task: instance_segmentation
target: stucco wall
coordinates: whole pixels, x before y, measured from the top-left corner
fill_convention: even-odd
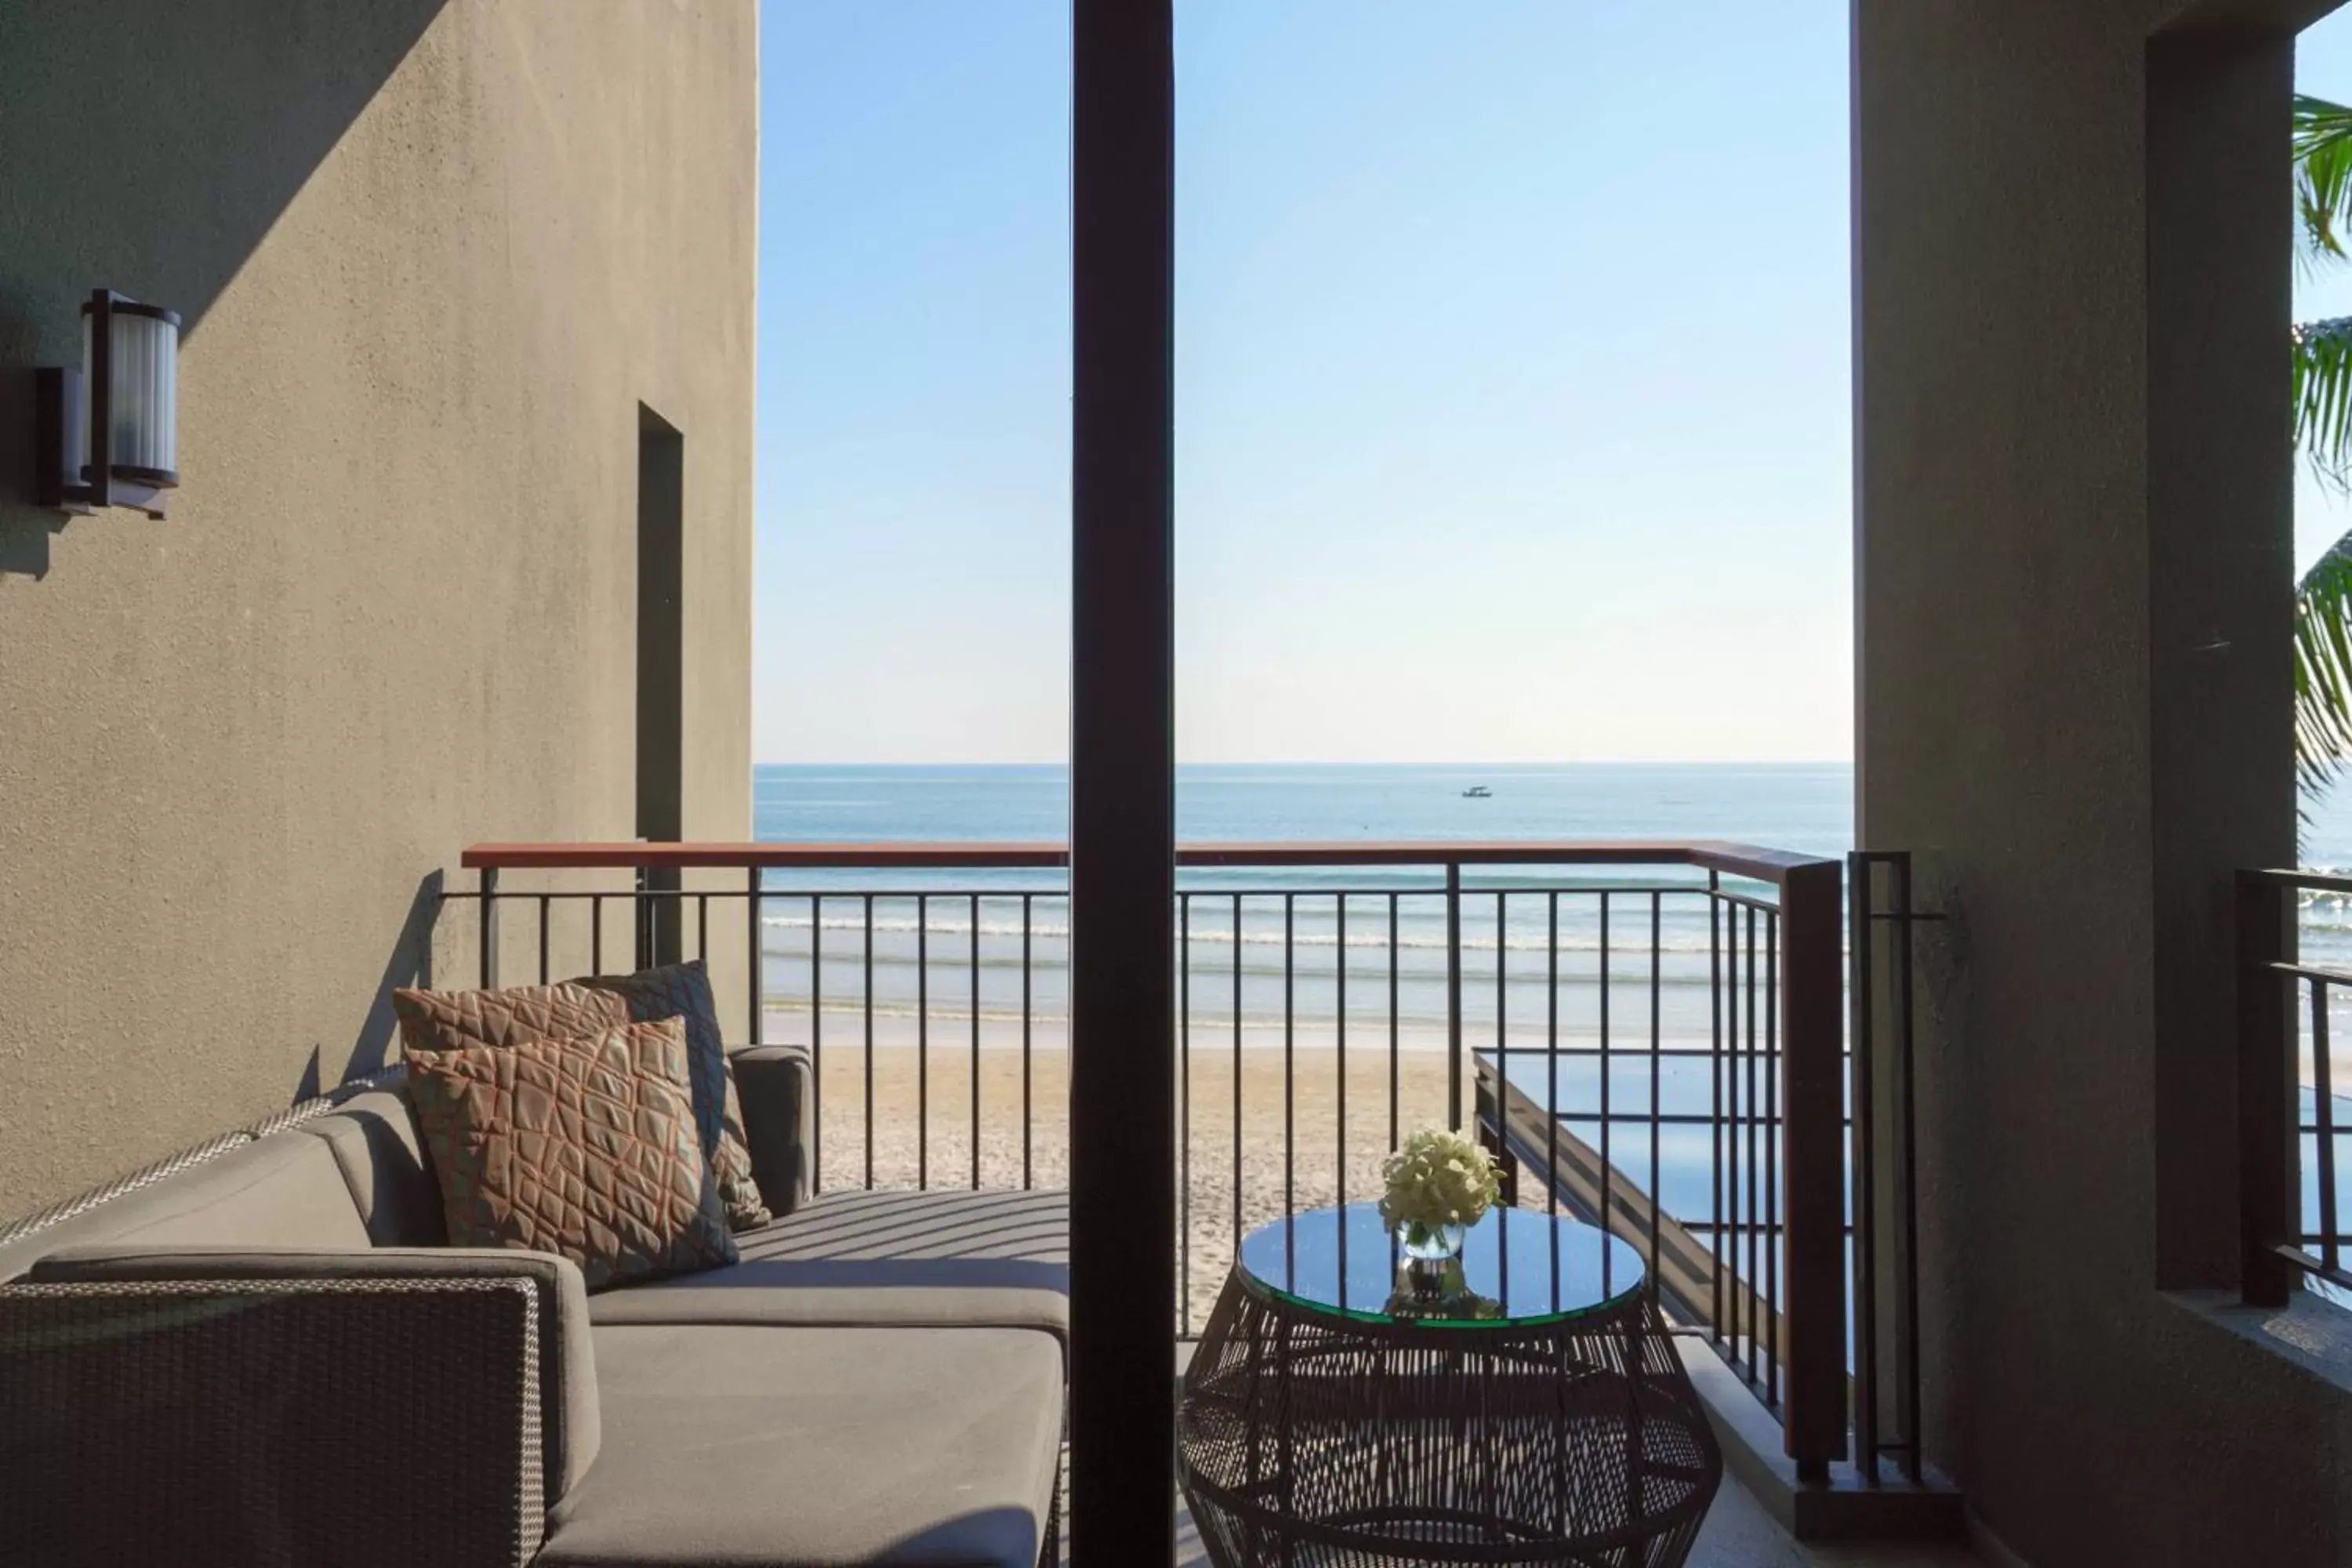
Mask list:
[[[2336,1563],[2352,1551],[2351,1408],[2339,1374],[2289,1344],[2313,1325],[2228,1311],[2236,1251],[2231,873],[2294,857],[2288,642],[2292,521],[2284,395],[2289,219],[2284,173],[2294,6],[2231,5],[2268,31],[2184,34],[2178,0],[1858,0],[1855,8],[1860,831],[1866,845],[1917,851],[1927,900],[1951,917],[1927,942],[1920,1096],[1923,1327],[1930,1456],[1958,1479],[1982,1521],[2036,1568],[2116,1563]]]
[[[386,1058],[386,988],[434,972],[424,929],[436,879],[476,840],[629,837],[634,812],[636,442],[641,402],[685,433],[685,828],[690,837],[748,837],[751,478],[756,141],[754,0],[83,0],[0,8],[0,1215],[19,1212]],[[68,521],[29,507],[30,366],[79,363],[78,301],[100,284],[182,310],[180,489],[163,522],[120,510]],[[440,973],[470,980],[471,911],[446,920]],[[526,918],[509,916],[509,979],[536,957]]]

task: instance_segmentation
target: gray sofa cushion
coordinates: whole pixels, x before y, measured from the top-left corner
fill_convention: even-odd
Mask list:
[[[1034,1568],[1041,1547],[1060,1448],[1064,1376],[1062,1353],[1051,1336],[1026,1331],[786,1329],[698,1325],[598,1327],[594,1331],[604,1424],[604,1451],[585,1479],[551,1515],[542,1568],[647,1568],[672,1563],[708,1568],[821,1568],[871,1563]]]
[[[147,1249],[190,1245],[330,1251],[369,1247],[370,1234],[329,1144],[296,1129],[245,1144],[0,1247],[0,1280],[23,1272],[38,1258],[61,1248],[97,1246]]]
[[[328,1253],[264,1247],[235,1249],[188,1247],[126,1252],[113,1247],[74,1248],[43,1258],[28,1277],[37,1283],[209,1279],[525,1278],[538,1285],[541,1302],[541,1427],[549,1500],[559,1498],[585,1474],[602,1444],[597,1374],[583,1275],[570,1260],[550,1253],[505,1248],[368,1247]],[[369,1347],[357,1345],[351,1353],[367,1355]],[[420,1365],[417,1375],[429,1378],[432,1369]]]
[[[375,1089],[355,1096],[334,1111],[301,1124],[298,1131],[329,1144],[371,1239],[380,1247],[426,1247],[446,1245],[446,1234],[437,1181],[425,1156],[410,1101],[403,1090]]]
[[[1015,1328],[1041,1330],[1066,1340],[1067,1331],[1067,1200],[1064,1193],[877,1192],[829,1194],[782,1220],[736,1237],[742,1259],[730,1267],[595,1296],[589,1300],[592,1321],[601,1325],[667,1323]]]

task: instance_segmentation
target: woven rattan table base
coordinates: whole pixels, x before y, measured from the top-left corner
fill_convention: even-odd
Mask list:
[[[1180,1476],[1204,1546],[1219,1568],[1396,1568],[1441,1563],[1552,1564],[1578,1568],[1670,1568],[1684,1562],[1721,1479],[1721,1458],[1697,1397],[1646,1293],[1571,1321],[1549,1324],[1464,1326],[1354,1321],[1311,1311],[1228,1280],[1186,1374],[1179,1419]]]

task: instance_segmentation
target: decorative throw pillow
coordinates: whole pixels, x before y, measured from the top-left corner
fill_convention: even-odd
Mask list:
[[[451,1246],[530,1248],[559,1253],[580,1266],[589,1289],[719,1267],[740,1257],[712,1182],[693,1110],[683,1025],[669,1021],[619,1025],[575,1038],[408,1052],[408,1084],[436,1172]]]
[[[453,992],[404,988],[394,991],[393,1002],[405,1051],[459,1049],[470,1046],[508,1046],[526,1041],[569,1038],[631,1021],[626,1004],[614,994],[578,983]]]
[[[746,1230],[768,1224],[772,1218],[754,1179],[734,1078],[726,1056],[713,996],[703,961],[698,959],[624,975],[584,978],[575,984],[623,1000],[629,1019],[643,1022],[676,1017],[685,1024],[696,1113],[722,1203],[733,1229]]]

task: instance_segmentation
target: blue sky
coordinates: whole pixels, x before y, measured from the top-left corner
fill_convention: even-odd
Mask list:
[[[1650,8],[1602,0],[1178,0],[1178,742],[1190,762],[1844,758],[1852,752],[1846,9],[1839,0]],[[1049,761],[1067,750],[1067,0],[764,0],[754,755],[762,761]],[[2304,84],[2352,100],[2352,17],[2307,37]],[[2306,487],[2299,526],[2306,555],[2352,522],[2352,510]],[[2351,271],[2302,286],[2307,313],[2352,313]]]

